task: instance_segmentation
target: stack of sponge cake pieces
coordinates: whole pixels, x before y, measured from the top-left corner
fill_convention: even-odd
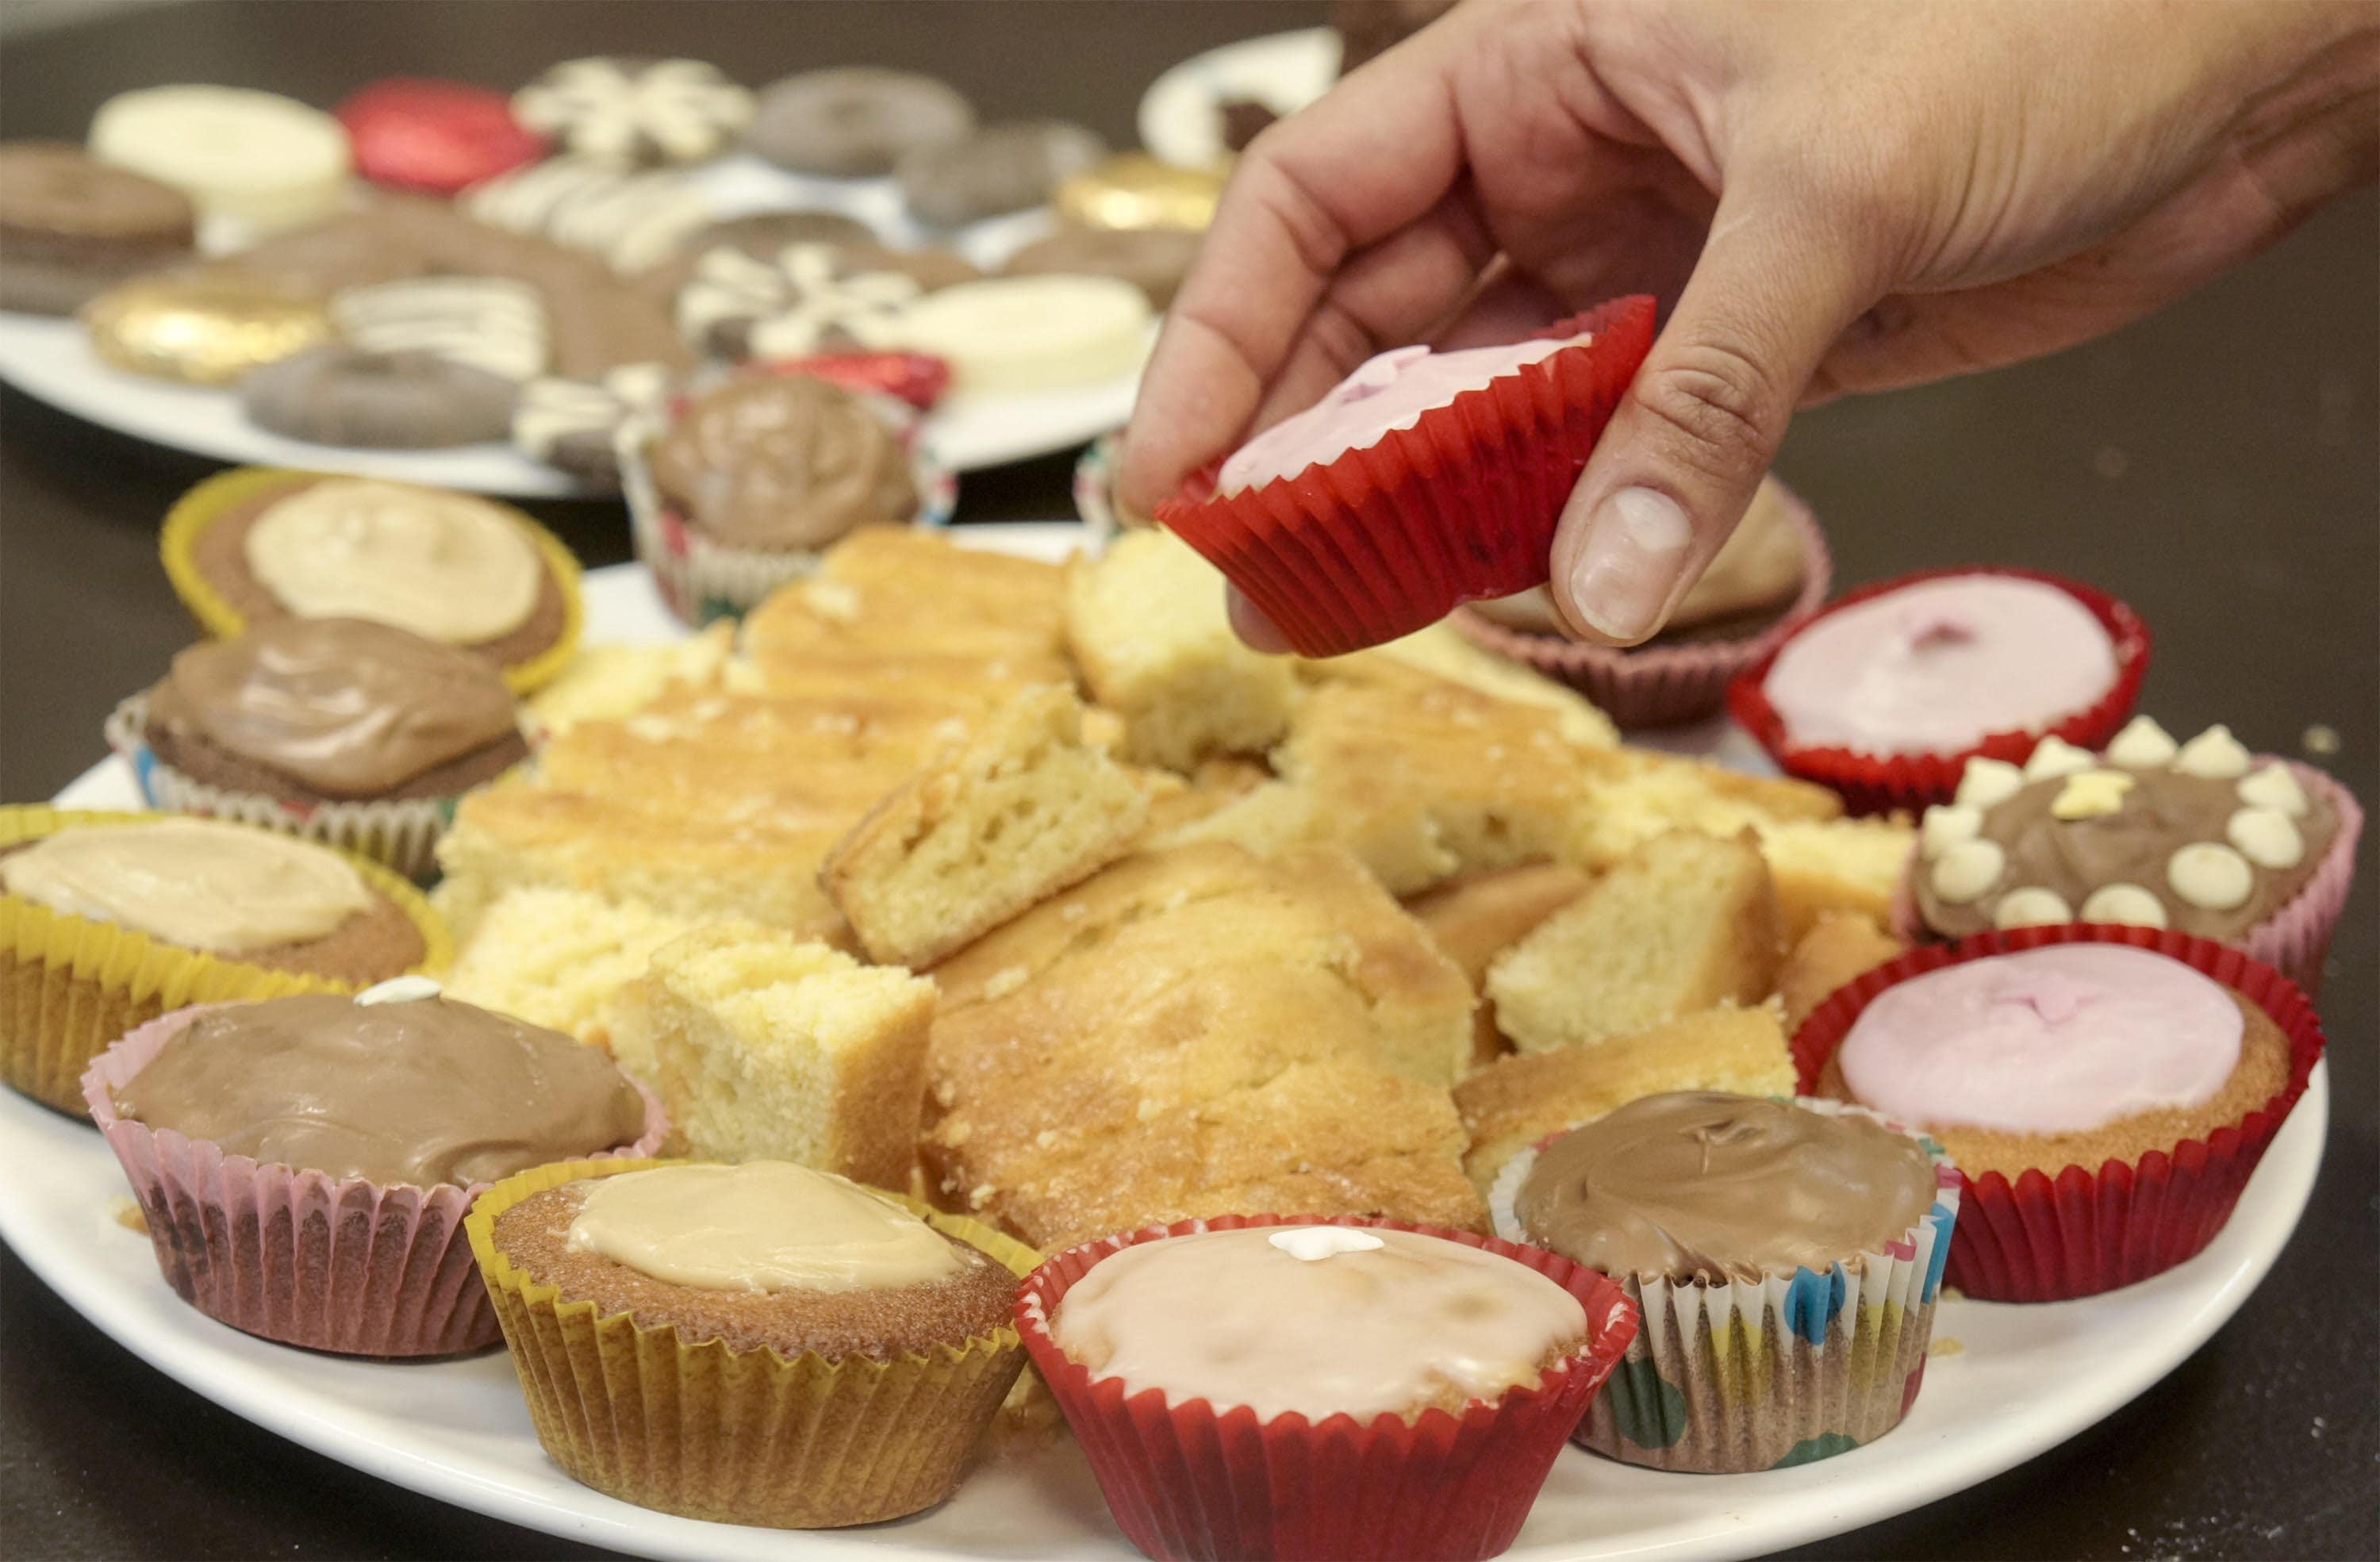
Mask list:
[[[860,531],[742,624],[669,648],[592,650],[534,705],[542,742],[532,765],[466,798],[442,847],[441,902],[461,941],[451,990],[605,1047],[663,1095],[685,1152],[715,1158],[783,1157],[923,1194],[1047,1249],[1150,1221],[1216,1212],[1368,1213],[1478,1228],[1483,1189],[1510,1150],[1640,1095],[1679,1087],[1791,1092],[1784,1025],[1834,985],[1894,951],[1879,925],[1910,844],[1901,822],[1844,819],[1831,793],[1620,745],[1603,716],[1571,692],[1438,631],[1330,662],[1257,657],[1226,625],[1220,576],[1171,536],[1139,532],[1062,570],[889,527]]]

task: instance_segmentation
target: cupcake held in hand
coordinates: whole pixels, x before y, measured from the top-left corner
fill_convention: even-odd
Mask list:
[[[1940,1278],[1960,1207],[1957,1177],[1938,1146],[1878,1118],[1834,1104],[1694,1092],[1645,1096],[1508,1161],[1489,1199],[1499,1230],[1609,1274],[1642,1310],[1644,1325],[1610,1387],[1578,1430],[1581,1445],[1625,1462],[1674,1471],[1727,1474],[1808,1462],[1867,1444],[1898,1425],[1921,1385]]]
[[[1034,1272],[1016,1302],[1025,1341],[1086,1451],[1111,1512],[1133,1543],[1156,1558],[1490,1557],[1510,1544],[1563,1441],[1635,1331],[1634,1311],[1611,1284],[1562,1257],[1464,1233],[1350,1217],[1318,1225],[1273,1217],[1219,1217],[1113,1237],[1068,1251]]]
[[[1553,532],[1572,485],[1653,340],[1654,301],[1639,296],[1607,304],[1524,343],[1442,353],[1405,346],[1370,359],[1313,407],[1269,429],[1160,506],[1158,518],[1215,563],[1303,656],[1337,655],[1419,630],[1466,600],[1516,594],[1547,581]]]
[[[427,872],[457,795],[527,757],[512,696],[496,669],[481,659],[389,625],[356,618],[269,620],[234,639],[202,642],[177,654],[165,679],[119,706],[106,726],[110,745],[128,758],[147,801],[163,809],[239,820],[354,850],[413,878]]]
[[[482,1196],[469,1217],[470,1241],[503,1325],[541,1445],[570,1475],[601,1492],[648,1508],[718,1521],[808,1529],[879,1522],[941,1502],[1024,1364],[1010,1314],[1017,1278],[1038,1256],[979,1225],[782,1160],[730,1165],[638,1162],[552,1165],[506,1180]]]
[[[94,1062],[81,1082],[90,1110],[129,1178],[166,1279],[186,1301],[229,1326],[281,1342],[349,1354],[403,1356],[447,1354],[492,1343],[498,1330],[460,1229],[474,1193],[492,1181],[548,1161],[602,1154],[651,1154],[667,1127],[658,1104],[602,1053],[564,1035],[438,996],[436,983],[410,976],[348,997],[323,993],[180,1011],[134,1031]]]

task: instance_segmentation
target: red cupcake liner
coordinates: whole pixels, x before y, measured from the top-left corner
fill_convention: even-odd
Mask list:
[[[1797,626],[1767,656],[1737,675],[1727,690],[1727,703],[1734,718],[1789,775],[1825,785],[1843,796],[1847,809],[1857,816],[1921,808],[1951,800],[1967,760],[1979,756],[2022,764],[2044,736],[2054,735],[2082,748],[2099,749],[2110,741],[2132,711],[2149,659],[2150,638],[2146,624],[2128,604],[2092,587],[2047,573],[2012,566],[1961,566],[1916,572],[1854,589]],[[1839,611],[1879,595],[1936,579],[1987,575],[2024,579],[2057,587],[2076,599],[2098,620],[2113,642],[2116,680],[2098,700],[2039,731],[2003,731],[1954,753],[1885,756],[1831,745],[1792,744],[1762,685],[1776,657],[1791,638]]]
[[[2310,796],[2321,796],[2331,805],[2338,824],[2332,842],[2304,887],[2264,921],[2251,927],[2236,946],[2252,959],[2275,968],[2312,999],[2318,998],[2332,938],[2351,890],[2363,813],[2354,794],[2329,774],[2311,765],[2276,756],[2255,755],[2252,769],[2277,762],[2286,765]],[[1896,935],[1909,942],[1944,941],[1925,924],[1913,884],[1919,860],[1913,850],[1894,896],[1890,915]]]
[[[1550,337],[1592,333],[1593,342],[1560,351],[1423,414],[1415,425],[1289,477],[1226,496],[1214,492],[1220,462],[1194,476],[1177,496],[1160,504],[1157,517],[1222,571],[1304,656],[1332,657],[1399,637],[1439,621],[1463,601],[1512,594],[1547,581],[1552,535],[1570,490],[1654,339],[1655,301],[1637,295],[1611,301],[1539,333]]]
[[[1582,692],[1623,730],[1672,726],[1705,717],[1724,704],[1730,682],[1750,666],[1768,660],[1797,628],[1818,611],[1832,584],[1832,557],[1821,527],[1806,504],[1779,484],[1791,521],[1803,539],[1803,579],[1795,598],[1773,624],[1742,640],[1612,648],[1511,628],[1470,609],[1457,609],[1451,622],[1472,642]]]
[[[2129,1162],[2110,1158],[2096,1168],[2028,1169],[2013,1181],[2001,1172],[1961,1173],[1961,1203],[1945,1279],[1972,1299],[2010,1302],[2059,1301],[2098,1294],[2148,1278],[2197,1255],[2224,1226],[2250,1177],[2300,1097],[2326,1045],[2316,1016],[2304,993],[2278,971],[2228,946],[2173,932],[2110,925],[2067,924],[1983,934],[1912,951],[1837,988],[1798,1028],[1790,1043],[1803,1093],[1808,1093],[1858,1016],[1878,993],[1913,976],[1956,963],[2050,945],[2081,942],[2121,944],[2167,955],[2240,993],[2265,1011],[2289,1039],[2291,1069],[2286,1087],[2239,1122]]]
[[[132,1031],[92,1061],[80,1082],[90,1113],[128,1175],[164,1278],[185,1301],[230,1327],[286,1344],[345,1354],[399,1358],[452,1354],[495,1345],[502,1334],[463,1228],[470,1205],[485,1187],[384,1185],[228,1155],[219,1145],[118,1116],[113,1095],[198,1016],[222,1004],[184,1008]],[[667,1117],[653,1092],[631,1078],[645,1103],[644,1132],[633,1144],[592,1158],[652,1156],[667,1133]]]
[[[1015,1307],[1026,1349],[1087,1454],[1113,1518],[1136,1546],[1161,1562],[1200,1559],[1487,1558],[1509,1547],[1560,1449],[1634,1338],[1639,1319],[1619,1287],[1604,1277],[1556,1254],[1466,1231],[1371,1217],[1254,1215],[1190,1219],[1106,1238],[1057,1253],[1024,1280]],[[1172,1406],[1160,1389],[1125,1397],[1121,1378],[1098,1379],[1058,1349],[1047,1321],[1068,1290],[1099,1262],[1126,1246],[1208,1230],[1324,1224],[1415,1231],[1510,1256],[1548,1277],[1578,1297],[1590,1320],[1582,1351],[1544,1374],[1538,1385],[1468,1405],[1461,1417],[1432,1408],[1411,1423],[1389,1414],[1364,1424],[1342,1413],[1316,1423],[1294,1412],[1262,1420],[1245,1405],[1219,1415],[1204,1399]]]

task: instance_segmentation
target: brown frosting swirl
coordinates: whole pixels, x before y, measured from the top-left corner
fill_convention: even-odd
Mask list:
[[[650,449],[652,476],[663,497],[702,533],[729,547],[783,551],[823,548],[863,525],[905,522],[917,513],[918,498],[905,453],[891,430],[863,401],[839,387],[808,376],[753,376],[731,379],[697,398]]]
[[[383,795],[431,769],[504,739],[515,731],[514,701],[497,669],[484,659],[393,626],[363,620],[285,618],[264,622],[236,639],[199,644],[176,655],[168,676],[151,692],[146,719],[178,738],[196,737],[285,775],[327,797],[361,798]]]
[[[1514,1209],[1528,1241],[1613,1276],[1753,1278],[1841,1262],[1900,1237],[1927,1214],[1937,1184],[1930,1159],[1913,1140],[1863,1117],[1828,1115],[1779,1101],[1706,1091],[1641,1097],[1545,1146],[1522,1184]]]
[[[254,1159],[383,1184],[478,1184],[535,1166],[626,1145],[643,1132],[644,1099],[607,1055],[561,1034],[444,998],[365,1003],[339,994],[308,994],[215,1010],[197,1018],[115,1094],[119,1114]]]

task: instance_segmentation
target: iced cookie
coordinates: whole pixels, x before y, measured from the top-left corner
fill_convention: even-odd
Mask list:
[[[0,309],[46,314],[67,314],[120,280],[173,264],[188,254],[193,238],[194,208],[181,193],[143,176],[99,163],[78,147],[63,142],[20,141],[0,144]]]
[[[751,94],[709,64],[687,59],[647,59],[598,56],[557,64],[513,97],[513,111],[522,124],[556,140],[567,151],[621,165],[698,163],[718,154],[751,118]]]
[[[549,326],[545,306],[536,288],[510,278],[442,275],[402,280],[341,291],[331,300],[331,317],[348,345],[379,355],[422,352],[517,382],[543,373],[549,358]]]
[[[346,98],[333,113],[347,131],[358,172],[375,184],[445,196],[545,156],[546,141],[515,119],[507,94],[465,82],[426,79],[392,79],[370,84]]]
[[[863,67],[809,71],[780,79],[761,91],[747,139],[752,150],[773,163],[797,172],[835,177],[873,176],[890,173],[905,153],[965,138],[976,126],[976,113],[965,96],[942,81],[921,74]]]
[[[1169,228],[1106,229],[1071,226],[1017,250],[1003,269],[1011,275],[1061,274],[1115,277],[1138,288],[1155,309],[1168,307],[1196,256],[1203,235]]]
[[[621,477],[615,440],[622,426],[634,417],[653,411],[663,404],[674,381],[670,372],[656,363],[622,366],[594,381],[552,377],[534,379],[521,388],[510,428],[514,444],[531,458],[606,488],[617,488]]]
[[[950,227],[1042,204],[1062,181],[1099,162],[1108,152],[1104,141],[1093,131],[1063,121],[1036,120],[996,125],[962,140],[916,149],[902,158],[895,173],[912,214],[929,225]]]
[[[599,255],[616,272],[635,274],[667,259],[710,220],[707,205],[673,169],[635,172],[589,156],[567,156],[521,168],[474,187],[462,197],[463,212],[480,222],[512,233],[539,237]]]
[[[899,348],[938,356],[951,363],[955,388],[967,392],[1032,391],[1092,381],[1134,371],[1143,357],[1151,314],[1146,297],[1131,285],[1110,277],[1026,275],[962,284],[916,299],[899,311],[854,322],[855,333],[869,346]]]
[[[179,84],[125,92],[103,103],[93,120],[88,144],[98,160],[139,173],[182,191],[205,217],[229,220],[259,232],[295,227],[334,213],[346,201],[350,163],[348,135],[335,119],[292,99],[259,91]]]
[[[429,351],[375,351],[339,343],[310,349],[251,372],[239,386],[243,407],[249,420],[270,431],[314,444],[372,449],[435,449],[506,439],[516,390],[512,380]]]
[[[872,247],[794,244],[763,260],[734,248],[713,250],[698,260],[691,278],[676,296],[675,317],[687,341],[698,348],[733,359],[793,357],[864,343],[868,325],[897,314],[932,289],[973,277],[973,268],[957,257],[923,252],[914,257]]]

